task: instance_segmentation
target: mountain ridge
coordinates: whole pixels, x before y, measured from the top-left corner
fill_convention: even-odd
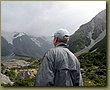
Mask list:
[[[39,37],[35,36],[37,37],[30,35],[27,34],[23,32],[19,33],[19,32],[14,33],[16,32],[9,34],[9,36],[6,36],[7,40],[5,39],[7,42],[8,43],[12,45],[14,50],[13,51],[14,54],[12,55],[16,54],[14,55],[21,56],[27,56],[25,57],[29,56],[30,57],[41,58],[46,51],[53,47],[52,43],[49,42],[46,37],[42,37],[38,36]],[[5,35],[4,34],[1,36],[5,38]],[[4,50],[6,49],[2,50],[2,51],[6,51]],[[2,40],[3,42],[3,39]],[[10,41],[7,41],[8,40]]]
[[[106,10],[104,10],[100,12],[93,18],[88,22],[85,24],[81,25],[77,31],[73,34],[70,36],[69,47],[70,50],[74,53],[79,56],[80,55],[83,53],[85,53],[89,51],[90,49],[91,48],[97,43],[103,39],[106,35]]]

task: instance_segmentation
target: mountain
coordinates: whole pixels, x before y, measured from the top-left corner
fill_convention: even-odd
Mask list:
[[[101,40],[105,41],[103,39],[105,38],[106,40],[106,10],[104,10],[102,11],[95,16],[92,20],[85,24],[81,25],[77,31],[72,35],[70,37],[69,45],[69,49],[74,53],[79,56],[80,55],[83,53],[88,52],[92,47],[97,46],[96,44],[100,42],[101,42]],[[104,45],[106,45],[105,43]]]
[[[9,43],[8,42],[5,38],[1,36],[1,54],[2,56],[6,56],[11,54],[13,50],[13,46]]]
[[[11,31],[8,35],[7,32],[3,32],[5,33],[2,33],[2,38],[6,39],[4,40],[8,42],[6,43],[9,44],[13,46],[13,51],[12,51],[13,53],[8,57],[15,56],[21,56],[32,57],[37,58],[35,57],[40,58],[41,58],[47,50],[48,50],[53,47],[52,43],[49,41],[47,37],[42,36],[40,37],[39,35],[39,37],[26,34],[27,33],[19,32],[21,33],[15,32],[11,33]],[[6,46],[7,49],[10,49],[10,47]],[[5,55],[8,56],[8,55],[9,54]],[[2,51],[4,51],[3,49]]]
[[[13,43],[14,49],[14,53],[19,56],[28,56],[35,57],[39,57],[43,54],[42,53],[40,49],[35,43],[35,42],[31,40],[29,36],[23,33],[18,33],[14,35]]]
[[[51,48],[53,47],[53,45],[50,39],[52,37],[43,37],[45,36],[40,37],[30,36],[31,40],[35,42],[39,47],[40,49],[41,47],[42,54],[43,54]]]
[[[107,86],[107,59],[106,57],[107,53],[106,51],[107,47],[107,43],[106,26],[106,10],[104,10],[100,12],[93,18],[87,23],[80,26],[78,30],[72,35],[70,37],[69,45],[69,49],[76,55],[80,63],[81,72],[82,76],[84,82],[83,83],[84,86]]]
[[[104,37],[106,40],[106,10],[104,10],[99,13],[91,20],[87,23],[80,26],[78,30],[72,35],[70,36],[69,47],[70,50],[77,55],[79,55],[86,52],[91,51],[91,50],[94,51],[93,49],[98,50],[97,47],[101,44],[99,43],[103,43],[104,39],[103,41]],[[16,32],[12,33],[6,32],[1,34],[3,35],[2,36],[5,40],[2,39],[2,41],[3,43],[1,44],[5,43],[3,41],[6,41],[7,39],[7,42],[5,46],[5,50],[3,50],[2,51],[2,55],[4,55],[3,53],[5,52],[5,56],[10,54],[6,54],[7,53],[11,50],[11,51],[12,55],[23,56],[38,57],[42,57],[46,51],[53,47],[52,43],[50,43],[50,41],[47,37],[37,36],[30,35],[25,33],[20,33]],[[2,45],[2,50],[3,49],[4,49],[4,45]],[[6,50],[10,49],[9,51],[6,51]],[[13,49],[11,48],[12,46],[13,48]],[[106,45],[105,43],[104,45]],[[102,47],[101,49],[103,49]],[[13,54],[12,52],[13,50]],[[96,48],[93,48],[94,47]]]

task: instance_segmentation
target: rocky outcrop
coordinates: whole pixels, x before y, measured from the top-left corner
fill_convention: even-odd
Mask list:
[[[1,74],[1,84],[8,84],[13,85],[14,82],[11,81],[8,76],[7,76],[3,74]]]

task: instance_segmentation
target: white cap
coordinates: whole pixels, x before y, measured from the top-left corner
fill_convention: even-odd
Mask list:
[[[61,40],[66,39],[64,38],[69,38],[69,32],[65,29],[57,29],[59,30],[55,32],[54,35],[55,36],[56,36]]]

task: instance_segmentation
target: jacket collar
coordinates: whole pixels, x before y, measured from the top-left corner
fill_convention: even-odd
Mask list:
[[[67,48],[68,47],[67,44],[66,44],[62,42],[56,45],[56,47],[62,46],[60,47],[66,47]]]

